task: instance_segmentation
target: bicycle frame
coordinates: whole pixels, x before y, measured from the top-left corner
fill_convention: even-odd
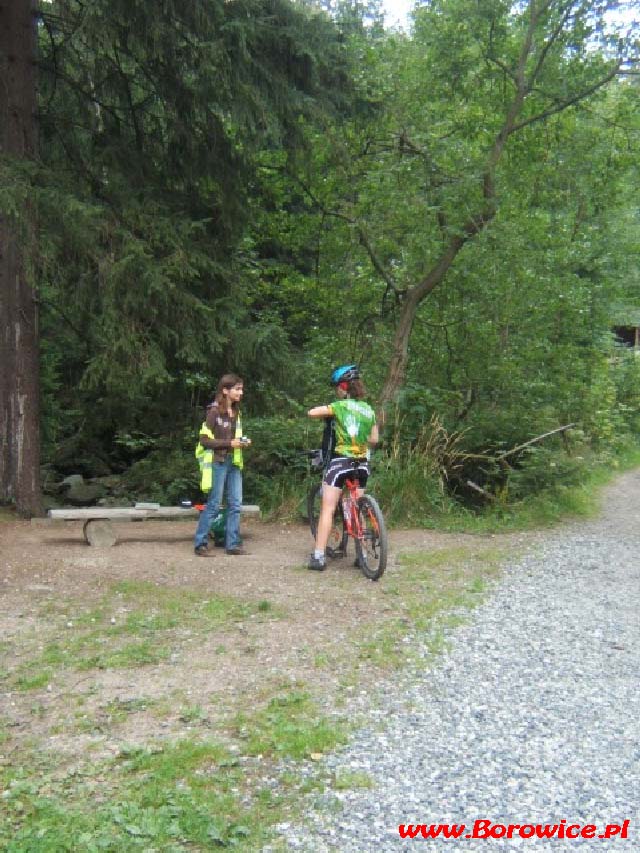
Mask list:
[[[343,516],[346,526],[348,535],[355,539],[363,540],[363,530],[359,512],[357,511],[358,493],[361,488],[358,479],[346,478],[343,487],[343,493],[341,498],[343,510]]]

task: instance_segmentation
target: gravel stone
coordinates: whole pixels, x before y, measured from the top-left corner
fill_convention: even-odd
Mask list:
[[[548,534],[543,542],[508,567],[483,604],[470,614],[467,623],[448,632],[449,647],[435,667],[413,666],[374,697],[357,696],[353,705],[369,722],[355,734],[347,748],[327,756],[323,767],[332,779],[353,771],[369,776],[372,788],[327,791],[309,797],[305,825],[282,825],[278,829],[288,848],[304,853],[460,850],[464,851],[557,849],[628,853],[640,852],[640,529],[637,508],[640,504],[640,471],[622,476],[607,495],[605,511],[594,521],[573,524]],[[606,825],[630,821],[627,838],[527,839],[400,839],[399,824],[465,824],[469,833],[476,818],[502,824],[595,824],[600,834]],[[408,636],[426,661],[429,657],[424,638]]]

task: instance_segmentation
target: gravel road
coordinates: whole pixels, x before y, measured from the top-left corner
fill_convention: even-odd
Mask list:
[[[358,731],[347,748],[327,758],[328,769],[339,776],[371,777],[372,787],[330,791],[310,802],[306,825],[280,827],[289,850],[350,853],[372,851],[467,851],[563,849],[625,852],[640,852],[640,553],[640,471],[623,475],[605,494],[602,514],[594,521],[572,524],[551,532],[506,571],[483,605],[473,612],[468,623],[450,632],[450,648],[435,668],[407,672],[374,703],[367,728]],[[515,828],[511,838],[468,838],[477,819],[503,825],[596,825],[595,838],[555,839],[523,838]],[[466,824],[460,839],[400,839],[399,824],[455,824]],[[624,825],[627,837],[600,838],[608,824]]]

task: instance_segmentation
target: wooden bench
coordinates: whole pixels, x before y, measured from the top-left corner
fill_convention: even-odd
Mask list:
[[[98,547],[111,547],[118,541],[114,524],[119,522],[140,521],[151,519],[187,519],[199,516],[199,510],[194,507],[173,507],[139,503],[132,507],[99,507],[52,509],[48,511],[46,522],[84,521],[83,531],[86,542],[90,545]],[[260,513],[259,505],[242,505],[242,513],[247,514]]]

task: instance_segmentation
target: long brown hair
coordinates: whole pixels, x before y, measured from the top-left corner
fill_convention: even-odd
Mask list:
[[[222,408],[226,403],[225,396],[223,392],[224,390],[228,390],[238,384],[243,384],[243,379],[236,374],[230,373],[222,376],[219,381],[217,387],[214,402],[218,408]],[[234,413],[239,409],[239,404],[233,401],[232,406]]]
[[[348,384],[347,392],[350,397],[356,399],[362,399],[366,396],[366,392],[365,387],[361,379],[357,378],[352,380]]]

